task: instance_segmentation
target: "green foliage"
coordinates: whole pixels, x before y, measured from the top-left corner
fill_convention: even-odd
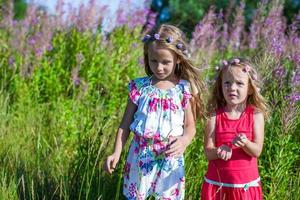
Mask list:
[[[17,19],[23,19],[26,14],[27,4],[24,0],[14,0],[14,14],[15,12],[14,18]]]
[[[248,28],[254,16],[254,12],[260,5],[261,1],[245,0],[191,0],[183,1],[177,0],[173,0],[169,2],[169,6],[171,10],[171,18],[168,23],[174,24],[178,26],[185,32],[187,32],[191,38],[191,33],[193,32],[196,25],[197,25],[204,15],[204,14],[208,12],[209,8],[214,7],[217,12],[224,11],[229,15],[233,13],[233,9],[237,4],[238,6],[241,2],[245,2],[245,10],[244,14],[246,22]],[[284,15],[287,19],[290,24],[291,20],[298,14],[300,8],[300,4],[296,1],[290,0],[281,0],[284,4]]]
[[[40,59],[33,61],[37,66],[30,77],[23,77],[18,73],[22,63],[22,58],[17,56],[14,64],[15,72],[10,67],[8,61],[9,49],[1,48],[3,53],[1,59],[5,67],[1,68],[1,77],[0,108],[1,144],[0,155],[3,171],[1,190],[2,199],[12,199],[20,197],[27,199],[38,199],[42,198],[51,199],[95,199],[99,198],[110,199],[114,197],[114,188],[110,188],[112,184],[121,186],[121,167],[119,176],[107,178],[99,168],[102,163],[102,159],[110,149],[116,128],[127,100],[127,84],[129,80],[141,74],[142,70],[138,65],[138,59],[142,54],[139,48],[132,48],[134,42],[139,43],[139,29],[131,30],[125,27],[115,30],[106,40],[101,35],[88,32],[80,32],[75,29],[65,32],[56,32],[53,38],[53,50]],[[79,85],[75,85],[72,78],[73,68],[78,68]],[[5,48],[5,43],[0,45]],[[123,35],[129,35],[125,39]],[[79,55],[83,57],[79,60]]]
[[[81,32],[74,28],[53,32],[52,50],[48,51],[39,59],[30,52],[17,52],[10,48],[10,31],[0,29],[0,161],[0,199],[122,199],[122,172],[129,144],[128,142],[115,172],[110,177],[101,169],[105,158],[112,150],[116,131],[124,111],[128,96],[127,85],[130,79],[143,75],[143,69],[137,62],[143,55],[142,45],[139,40],[141,28],[131,29],[125,26],[116,29],[106,36],[90,31]],[[259,167],[262,180],[265,199],[295,199],[299,198],[300,176],[300,165],[299,131],[300,127],[299,104],[290,104],[284,97],[293,90],[290,84],[294,64],[288,60],[279,60],[272,57],[261,47],[254,51],[246,49],[237,52],[232,49],[214,52],[210,58],[201,49],[195,54],[197,66],[204,64],[208,68],[202,73],[207,83],[213,80],[215,74],[213,66],[219,65],[219,60],[237,56],[249,57],[255,59],[263,78],[262,93],[270,104],[270,116],[266,121],[264,149],[259,161]],[[186,199],[199,199],[201,186],[207,165],[203,150],[203,122],[198,122],[197,127],[197,136],[185,152],[186,174]],[[287,75],[282,79],[273,78],[272,70],[279,65],[283,65],[287,71]],[[195,22],[203,15],[202,11],[191,1],[187,1],[188,8],[197,13]],[[183,5],[178,1],[173,1],[174,6],[178,9]],[[187,20],[189,16],[178,14],[180,20]],[[25,66],[29,68],[30,73],[24,73]],[[218,5],[227,2],[218,0]],[[12,55],[15,62],[10,63]]]

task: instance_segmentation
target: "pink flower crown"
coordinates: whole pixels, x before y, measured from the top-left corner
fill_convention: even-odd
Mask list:
[[[153,35],[147,34],[143,37],[142,42],[146,43],[156,41],[161,41],[165,40],[167,43],[171,44],[173,42],[173,38],[172,37],[168,37],[164,39],[161,39],[160,35],[157,33],[156,33]],[[185,47],[184,49],[184,44],[180,43],[178,43],[175,45],[177,49],[181,50],[184,55],[188,57],[190,57],[190,55],[187,49]]]
[[[216,65],[215,70],[219,72],[222,71],[223,68],[231,65],[238,65],[242,63],[239,58],[235,58],[233,59],[229,62],[226,60],[222,60],[222,62],[220,63],[222,63],[221,67],[217,66]],[[257,81],[257,76],[252,70],[252,73],[250,73],[251,71],[251,67],[248,65],[244,63],[243,64],[245,65],[243,71],[244,73],[248,73],[249,76],[252,80]]]

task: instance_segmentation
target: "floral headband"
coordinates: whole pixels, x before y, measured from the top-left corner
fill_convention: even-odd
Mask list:
[[[158,40],[163,40],[158,33],[156,33],[152,36],[148,34],[146,34],[142,40],[142,42],[146,43],[148,42],[152,42]],[[176,46],[177,49],[181,50],[184,55],[188,57],[190,57],[190,55],[187,49],[185,49],[183,44],[181,43],[177,43]],[[168,37],[164,40],[168,43],[172,43],[173,42],[173,38],[172,37]]]
[[[215,70],[218,71],[222,71],[223,68],[228,66],[231,65],[238,65],[242,63],[239,58],[235,58],[229,62],[225,60],[222,60],[222,64],[221,68],[218,66],[215,67]],[[254,73],[250,73],[251,71],[251,67],[249,65],[245,64],[243,65],[245,65],[243,71],[245,73],[247,73],[252,80],[257,81],[257,75]]]

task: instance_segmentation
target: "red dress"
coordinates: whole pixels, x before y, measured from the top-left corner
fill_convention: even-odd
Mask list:
[[[232,156],[230,160],[226,161],[222,160],[223,159],[210,160],[208,166],[208,170],[205,176],[205,180],[202,186],[201,197],[202,200],[262,200],[262,190],[259,175],[257,162],[257,158],[250,156],[242,149],[233,145],[232,142],[236,135],[243,132],[249,140],[253,141],[254,136],[253,131],[253,126],[254,122],[253,115],[254,109],[252,105],[248,105],[242,114],[239,119],[229,119],[223,109],[218,110],[216,113],[215,142],[217,147],[218,147],[224,144],[228,146],[232,149]]]

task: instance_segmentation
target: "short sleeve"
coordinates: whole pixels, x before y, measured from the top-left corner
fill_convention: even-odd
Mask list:
[[[139,81],[138,79],[134,79],[136,80],[131,80],[128,85],[129,93],[129,97],[134,104],[138,105],[138,101],[141,94],[140,92]]]
[[[191,91],[191,87],[189,82],[187,81],[183,81],[182,84],[182,91],[181,104],[183,109],[186,109],[188,104],[188,102],[191,98],[192,96]]]

